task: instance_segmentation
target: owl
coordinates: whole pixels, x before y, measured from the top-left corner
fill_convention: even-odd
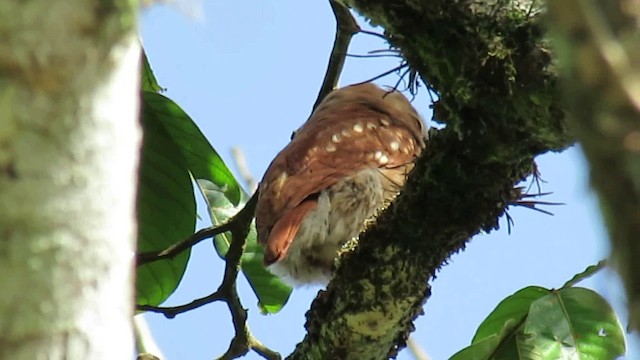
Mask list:
[[[310,117],[294,134],[292,140],[272,161],[260,183],[256,214],[256,224],[259,242],[264,248],[264,262],[271,272],[293,285],[308,284],[324,284],[329,281],[336,256],[343,245],[363,231],[367,222],[373,218],[397,196],[421,151],[425,148],[426,132],[423,120],[407,99],[397,91],[381,89],[370,82],[334,90],[319,105]]]

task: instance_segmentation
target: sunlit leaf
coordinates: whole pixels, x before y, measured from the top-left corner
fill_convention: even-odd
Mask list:
[[[500,330],[493,334],[473,342],[473,344],[465,348],[452,356],[449,360],[477,360],[500,359],[517,360],[519,359],[517,350],[515,346],[516,342],[515,337],[519,324],[512,321],[506,321]]]
[[[177,104],[163,95],[151,92],[143,92],[143,106],[153,112],[154,118],[161,122],[172,139],[178,146],[187,164],[189,170],[195,179],[204,179],[214,183],[235,206],[239,203],[241,194],[240,188],[234,177],[220,157],[194,122]]]
[[[584,288],[573,287],[555,291],[539,299],[532,304],[528,317],[525,323],[522,344],[530,348],[531,354],[536,354],[535,358],[544,359],[563,359],[602,360],[615,359],[625,354],[626,348],[623,329],[614,311],[604,298],[595,292]]]
[[[613,360],[624,354],[626,345],[623,330],[616,315],[606,301],[599,295],[591,290],[573,287],[553,290],[532,286],[523,289],[504,299],[479,327],[471,345],[455,354],[451,360],[553,360],[557,359],[586,360]],[[593,273],[593,269],[588,269],[584,274]]]
[[[550,290],[541,287],[531,286],[520,290],[501,301],[498,305],[480,325],[472,341],[474,343],[490,336],[499,334],[503,329],[505,324],[509,322],[516,323],[522,323],[528,314],[531,304],[538,299],[550,293]]]
[[[266,313],[277,313],[284,305],[290,296],[291,288],[265,269],[262,263],[264,251],[257,241],[255,225],[253,221],[247,239],[246,247],[241,259],[241,270],[258,298],[261,309]],[[198,184],[207,201],[213,224],[221,224],[241,210],[248,199],[248,195],[243,192],[242,200],[238,206],[234,206],[227,199],[219,188],[214,184],[205,180],[199,180]],[[214,245],[219,255],[223,258],[228,251],[231,241],[231,232],[218,235],[214,239]]]

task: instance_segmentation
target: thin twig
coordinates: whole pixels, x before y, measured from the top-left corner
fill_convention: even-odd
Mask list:
[[[351,14],[349,9],[343,4],[336,0],[330,0],[329,2],[332,8],[336,21],[336,35],[324,79],[316,101],[313,106],[314,111],[322,101],[337,85],[345,62],[347,51],[353,35],[357,33],[361,30],[354,18]]]
[[[148,311],[162,314],[168,318],[172,318],[179,314],[192,310],[213,302],[222,301],[226,303],[232,316],[232,320],[235,331],[235,335],[231,342],[227,351],[218,359],[222,360],[233,359],[245,355],[248,351],[252,350],[269,360],[280,359],[280,355],[266,347],[253,337],[247,325],[247,312],[242,305],[236,289],[236,282],[240,266],[240,261],[246,244],[246,240],[257,202],[258,194],[257,191],[249,200],[243,209],[226,223],[214,228],[217,231],[224,226],[224,231],[230,231],[232,240],[225,257],[225,269],[222,283],[214,293],[186,304],[172,307],[162,307],[146,305],[137,305],[137,311]]]
[[[401,57],[395,54],[346,54],[347,57],[360,58],[388,58],[390,57],[396,58]]]
[[[396,49],[392,48],[387,48],[389,49],[380,49],[368,51],[369,54],[377,54],[386,53],[400,55],[400,51]]]
[[[231,153],[233,158],[237,169],[240,175],[246,184],[249,192],[254,192],[257,188],[257,183],[255,179],[249,170],[247,162],[243,152],[241,148],[237,147],[231,147]]]
[[[189,249],[203,240],[207,239],[230,230],[232,219],[230,221],[218,226],[205,228],[200,230],[187,238],[160,251],[155,251],[145,252],[137,254],[137,266],[139,266],[156,261],[169,258],[173,258],[180,253]]]
[[[363,34],[369,35],[380,38],[381,39],[386,41],[390,40],[383,34],[377,33],[372,31],[362,30],[358,31]]]
[[[396,91],[400,85],[400,83],[404,81],[404,77],[411,71],[411,68],[407,67],[407,69],[400,75],[398,80],[394,86],[392,87],[393,91]],[[410,81],[405,87],[404,91],[405,90],[408,90],[410,85]],[[408,80],[411,81],[411,80],[412,79]]]
[[[197,299],[187,304],[171,307],[163,307],[147,305],[136,305],[136,310],[141,311],[145,311],[163,314],[166,317],[170,319],[174,318],[177,315],[200,307],[213,302],[220,301],[225,301],[222,295],[217,291],[202,298]]]
[[[189,249],[201,241],[215,236],[222,233],[232,230],[237,223],[246,225],[248,227],[253,217],[257,200],[257,191],[239,212],[223,224],[216,226],[202,229],[185,239],[162,250],[146,252],[137,254],[137,266],[139,266],[156,261],[169,258],[173,258],[180,253]]]
[[[225,271],[223,281],[218,291],[222,294],[232,316],[232,321],[234,326],[235,334],[227,351],[220,359],[223,360],[237,358],[246,354],[252,347],[251,339],[253,338],[247,324],[247,312],[243,307],[237,294],[236,283],[237,278],[240,267],[240,260],[246,244],[246,238],[249,230],[249,226],[235,226],[231,229],[232,237],[232,241],[226,256]],[[257,195],[253,197],[257,203]]]
[[[164,357],[150,330],[147,322],[143,315],[144,314],[136,314],[133,318],[136,351],[138,354],[137,360],[159,360],[164,358]]]
[[[417,342],[413,336],[410,336],[407,340],[407,346],[410,351],[415,359],[416,360],[431,360],[431,358],[421,345]]]
[[[261,356],[266,359],[273,360],[281,360],[281,357],[282,358],[280,354],[271,350],[265,346],[259,341],[252,337],[248,340],[250,340],[252,350]]]
[[[136,358],[136,360],[160,360],[160,358],[152,354],[148,353],[139,353]]]
[[[374,81],[391,74],[402,69],[409,65],[405,62],[402,63],[402,64],[396,67],[367,80],[360,82],[354,85],[359,85]]]

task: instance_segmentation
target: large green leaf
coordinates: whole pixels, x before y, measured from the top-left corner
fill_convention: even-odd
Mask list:
[[[546,288],[531,286],[520,290],[501,301],[498,305],[481,324],[476,332],[471,345],[455,354],[451,359],[460,360],[491,359],[521,359],[519,350],[517,346],[517,337],[521,335],[523,325],[532,303],[550,293]]]
[[[276,313],[282,308],[289,298],[292,289],[264,268],[262,261],[264,252],[261,246],[257,242],[255,224],[252,222],[245,249],[241,259],[241,269],[257,297],[261,308],[266,313]],[[238,207],[231,204],[222,191],[214,184],[205,180],[199,180],[198,184],[209,206],[209,211],[213,224],[221,224],[241,210],[248,199],[248,195],[242,191],[242,199]],[[232,240],[230,233],[224,233],[214,237],[214,245],[219,255],[224,258]]]
[[[625,353],[625,342],[623,330],[615,314],[607,302],[601,296],[589,289],[571,287],[558,290],[552,290],[531,286],[521,290],[503,300],[479,327],[471,345],[455,354],[450,360],[554,360],[558,359],[575,360],[614,360]]]
[[[138,252],[161,250],[191,235],[195,231],[196,208],[192,182],[188,172],[187,164],[182,156],[181,152],[157,118],[153,110],[143,104],[142,109],[142,123],[144,137],[141,156],[139,192],[137,202],[138,224]],[[162,260],[138,267],[136,287],[138,304],[159,305],[176,289],[184,273],[190,252],[185,252],[170,260]]]
[[[519,359],[517,350],[515,346],[515,334],[520,324],[509,321],[504,324],[500,331],[496,333],[480,339],[452,356],[449,360],[475,360],[502,359],[517,360]]]
[[[161,122],[173,141],[177,144],[181,153],[187,164],[189,170],[195,179],[204,179],[214,183],[235,206],[240,202],[241,190],[233,175],[194,122],[175,102],[160,94],[153,92],[143,91],[143,102],[145,109],[153,113],[154,119]]]
[[[191,175],[197,180],[208,203],[213,224],[220,224],[241,209],[248,197],[242,190],[227,167],[191,118],[176,104],[165,96],[158,94],[162,89],[157,82],[144,55],[142,70],[142,98],[144,116],[147,120],[157,122],[166,133],[168,140],[173,143],[172,151],[180,155]],[[262,250],[256,241],[255,225],[253,225],[247,241],[247,246],[241,260],[242,271],[259,299],[259,303],[264,312],[273,313],[279,311],[288,299],[291,289],[266,270],[262,264]],[[214,242],[219,255],[224,257],[230,240],[230,233],[215,237]],[[181,240],[184,236],[172,242]]]
[[[521,339],[520,344],[525,345],[536,359],[563,359],[602,360],[615,359],[624,355],[626,347],[623,329],[615,313],[607,301],[594,291],[584,288],[573,287],[555,291],[535,301],[532,305],[524,327],[524,335]]]
[[[475,343],[493,335],[499,335],[503,330],[505,324],[510,323],[521,324],[527,316],[531,304],[540,298],[550,293],[550,290],[536,286],[530,286],[520,290],[501,301],[498,305],[481,324],[478,329],[471,343]]]

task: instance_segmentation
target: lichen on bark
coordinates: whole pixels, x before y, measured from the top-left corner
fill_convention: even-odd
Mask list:
[[[572,143],[559,101],[557,81],[541,23],[542,10],[531,7],[529,1],[371,0],[352,0],[347,3],[374,23],[383,26],[393,47],[398,48],[414,70],[438,92],[439,99],[435,106],[435,120],[447,125],[445,129],[431,132],[427,149],[420,158],[401,195],[360,238],[359,246],[342,257],[334,278],[326,290],[319,294],[307,314],[307,334],[289,359],[382,359],[396,354],[413,328],[412,321],[420,314],[431,292],[428,281],[452,254],[463,249],[473,235],[498,228],[498,220],[509,203],[517,201],[521,193],[513,186],[535,171],[534,157],[548,151],[561,151]]]

